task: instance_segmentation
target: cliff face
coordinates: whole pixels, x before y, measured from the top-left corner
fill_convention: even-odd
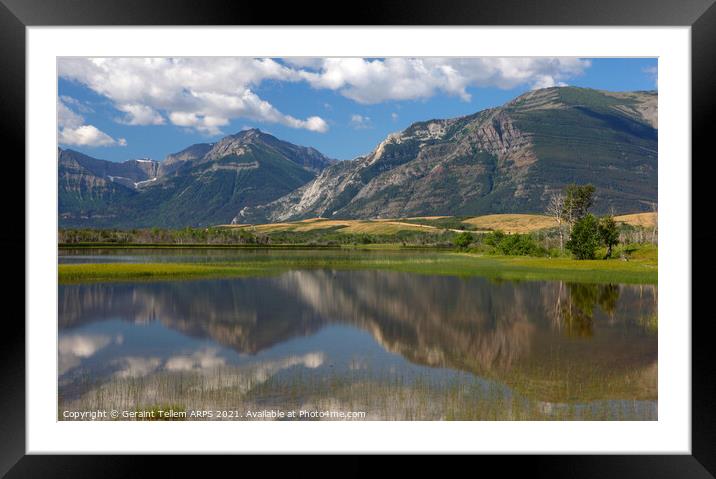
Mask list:
[[[314,217],[353,218],[382,218],[427,215],[475,215],[489,213],[542,212],[551,193],[569,183],[593,183],[598,189],[597,212],[613,208],[618,211],[647,210],[657,196],[657,96],[655,92],[612,93],[580,88],[565,87],[543,89],[527,93],[502,106],[460,118],[422,122],[389,136],[368,155],[327,167],[313,181],[268,204],[240,209],[234,223],[276,222]]]

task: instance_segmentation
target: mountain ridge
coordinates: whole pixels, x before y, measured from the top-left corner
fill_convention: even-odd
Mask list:
[[[569,183],[595,183],[598,189],[597,210],[646,211],[656,199],[657,141],[657,92],[611,92],[571,87],[554,87],[525,93],[501,106],[456,118],[417,122],[400,132],[390,134],[369,154],[328,167],[313,180],[295,191],[268,204],[241,209],[232,222],[236,224],[288,221],[317,217],[345,219],[524,212],[542,212],[550,194]]]
[[[612,92],[572,87],[553,87],[525,93],[500,106],[459,117],[416,122],[401,131],[390,134],[370,152],[352,160],[334,161],[314,148],[291,144],[257,129],[244,130],[211,143],[198,143],[166,156],[162,162],[143,158],[111,163],[68,149],[58,149],[58,174],[60,227],[120,228],[206,226],[229,223],[250,224],[298,220],[317,217],[340,219],[372,219],[420,216],[543,212],[550,195],[570,183],[593,183],[597,188],[595,212],[629,213],[650,210],[657,197],[658,93],[654,91]]]
[[[60,225],[66,227],[144,227],[163,226],[168,227],[201,226],[228,222],[236,210],[242,207],[272,200],[289,192],[313,178],[319,171],[335,162],[314,149],[290,144],[258,130],[253,129],[227,136],[215,143],[194,144],[178,152],[170,154],[161,162],[146,159],[115,162],[97,159],[69,149],[58,149],[58,171],[60,206]]]

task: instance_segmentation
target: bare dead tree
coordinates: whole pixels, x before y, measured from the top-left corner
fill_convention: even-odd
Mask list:
[[[563,252],[564,246],[564,236],[565,210],[565,196],[560,192],[552,195],[547,205],[546,214],[554,219],[557,224],[560,242],[560,252]]]

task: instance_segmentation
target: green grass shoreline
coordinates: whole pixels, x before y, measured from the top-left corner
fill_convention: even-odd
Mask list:
[[[656,261],[649,259],[635,259],[630,261],[612,260],[577,260],[561,258],[486,256],[467,253],[444,252],[424,259],[411,257],[379,258],[283,258],[264,260],[249,260],[238,263],[156,263],[134,264],[125,263],[89,264],[59,264],[59,284],[102,281],[155,280],[170,280],[271,275],[294,269],[379,270],[405,272],[430,275],[479,276],[497,280],[557,280],[594,283],[658,284],[658,270]]]
[[[304,249],[308,248],[315,249],[340,249],[341,245],[320,245],[290,244],[222,244],[188,243],[184,244],[178,243],[128,243],[106,242],[93,242],[89,243],[58,243],[58,249],[239,249],[243,250],[248,249]]]
[[[439,251],[452,250],[454,246],[426,245],[404,245],[400,243],[341,244],[304,244],[300,243],[294,244],[215,244],[193,243],[184,244],[172,243],[116,243],[112,242],[104,243],[58,243],[58,249],[72,250],[113,249],[189,249],[205,250],[209,249],[232,250],[250,250],[254,249],[261,250],[347,250],[359,249],[374,250],[430,250]]]

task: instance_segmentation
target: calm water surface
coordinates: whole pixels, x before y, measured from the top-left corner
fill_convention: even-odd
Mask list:
[[[290,270],[276,276],[203,280],[71,284],[59,286],[59,410],[115,409],[135,411],[160,407],[185,411],[214,409],[236,411],[231,419],[249,419],[247,411],[363,411],[367,419],[598,419],[657,420],[657,286],[649,285],[582,284],[559,282],[497,282],[477,277],[432,276],[386,271],[342,271],[320,270]],[[226,262],[291,255],[370,255],[417,254],[412,252],[230,250],[168,251],[136,250],[78,251],[62,251],[60,263],[206,261]]]

